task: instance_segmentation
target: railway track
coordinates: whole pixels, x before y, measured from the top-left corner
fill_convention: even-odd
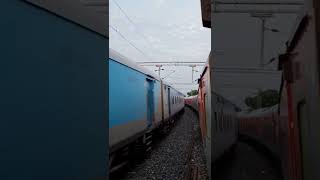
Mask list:
[[[202,148],[202,146],[200,138],[200,133],[199,124],[195,123],[194,126],[192,133],[192,137],[188,147],[187,154],[187,167],[185,173],[184,180],[207,180],[208,178],[208,176],[204,162],[200,163],[198,158],[198,160],[194,160],[195,156],[197,156],[201,155],[201,151],[200,153],[195,151],[195,148]],[[198,123],[198,120],[196,116],[195,117],[197,120]],[[195,114],[193,111],[192,113],[195,115]]]
[[[197,180],[197,167],[192,165],[191,164],[191,159],[193,147],[195,139],[193,130],[192,132],[192,136],[191,141],[188,147],[187,154],[187,167],[185,171],[185,175],[184,179],[187,180]]]
[[[121,172],[119,176],[111,178],[113,179],[122,180],[133,180],[162,179],[183,180],[187,177],[195,177],[191,179],[196,179],[196,177],[202,177],[203,171],[203,167],[199,166],[198,159],[194,156],[200,157],[200,151],[195,151],[195,147],[199,148],[200,139],[198,137],[197,132],[200,135],[198,124],[197,116],[189,108],[185,108],[185,111],[175,123],[175,125],[167,135],[163,136],[159,134],[154,136],[154,140],[152,149],[149,155],[142,159],[134,167],[130,167]],[[187,172],[192,172],[191,174]]]

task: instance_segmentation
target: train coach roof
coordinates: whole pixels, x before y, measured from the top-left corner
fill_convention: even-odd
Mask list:
[[[171,88],[172,89],[173,89],[183,96],[186,96],[184,94],[175,88],[171,85],[170,84],[169,82],[162,80],[161,80],[163,84]]]
[[[110,48],[109,49],[109,58],[113,59],[113,60],[117,61],[117,62],[129,67],[151,77],[159,81],[160,81],[160,79],[156,74],[149,70],[141,66],[140,66],[134,62],[130,60],[126,57],[122,55],[114,50]]]
[[[209,62],[212,57],[213,59],[212,55],[211,50],[204,66],[203,67],[201,71],[200,78],[201,79],[207,70],[208,67],[209,69]]]
[[[273,112],[277,112],[278,108],[278,105],[273,105],[275,106],[264,108],[259,109],[252,111],[242,111],[238,113],[238,116],[243,117],[252,117],[261,116],[272,113]]]
[[[82,26],[95,32],[105,37],[109,37],[107,28],[108,24],[108,13],[109,5],[108,1],[102,0],[97,0],[93,1],[87,0],[68,0],[64,1],[60,0],[56,1],[52,0],[24,0],[27,2],[47,10],[47,11],[57,15]]]
[[[197,98],[198,95],[194,95],[194,96],[185,97],[185,99],[192,99]]]
[[[122,55],[116,51],[110,48],[109,49],[109,57],[117,62],[129,67],[151,77],[159,81],[160,81],[160,79],[156,74],[149,70],[141,66],[140,66],[134,62],[130,60],[126,57]],[[168,82],[161,80],[163,84],[173,89],[183,96],[185,95],[178,90],[171,86]]]
[[[172,89],[179,93],[180,95],[185,96],[184,94],[172,86],[167,84],[165,85],[167,85]]]

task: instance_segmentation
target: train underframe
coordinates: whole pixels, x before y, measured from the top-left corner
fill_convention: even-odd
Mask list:
[[[178,112],[170,118],[161,122],[161,123],[143,132],[136,135],[126,142],[124,142],[118,147],[110,153],[109,160],[109,167],[110,173],[115,172],[125,166],[133,166],[137,162],[142,160],[152,150],[152,146],[155,134],[162,136],[167,135],[174,126],[177,121],[184,112],[184,108]]]

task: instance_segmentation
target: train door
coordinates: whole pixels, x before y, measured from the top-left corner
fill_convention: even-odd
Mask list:
[[[148,79],[146,79],[147,81],[147,123],[148,127],[152,126],[152,123],[154,119],[154,80],[146,78]]]
[[[168,86],[168,105],[169,119],[171,116],[171,104],[172,102],[170,98],[171,96],[170,92],[170,88]]]
[[[308,167],[307,158],[308,152],[308,145],[306,141],[308,140],[308,136],[309,122],[307,116],[307,112],[306,105],[305,101],[301,101],[298,103],[297,112],[299,114],[297,114],[299,126],[300,142],[301,156],[302,168],[301,166],[302,175],[303,179],[311,179],[307,177],[309,173],[308,174],[308,169],[310,169],[310,167]]]
[[[164,95],[163,89],[165,88],[162,88],[166,86],[164,86],[162,81],[160,81],[160,85],[161,93],[160,98],[161,96],[161,120],[164,120],[164,97],[163,99]]]
[[[204,112],[203,115],[204,113],[203,121],[204,119],[204,123],[203,126],[204,124],[204,129],[205,131],[203,135],[204,138],[208,138],[206,137],[208,130],[209,127],[207,125],[207,113],[210,111],[206,108],[209,107],[207,103],[208,102],[207,95],[205,92],[203,96],[204,102],[203,106],[204,104],[203,110],[204,108]]]

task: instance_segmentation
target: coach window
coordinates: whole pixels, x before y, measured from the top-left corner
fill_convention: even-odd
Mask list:
[[[222,118],[222,131],[226,130],[225,129],[225,115],[223,113]]]
[[[225,123],[225,130],[227,130],[228,126],[228,117],[229,116],[225,115],[225,121],[224,119]]]
[[[225,127],[224,125],[225,130],[228,130],[228,115],[225,115]]]
[[[227,113],[226,118],[226,129],[229,129],[229,117]]]
[[[224,131],[225,126],[224,122],[225,124],[225,118],[223,117],[225,117],[223,113],[221,117],[222,127],[222,131]]]
[[[215,125],[215,129],[217,132],[217,125],[218,127],[217,118],[217,112],[214,112],[214,119],[215,123],[214,121]]]
[[[222,113],[219,113],[219,131],[222,131],[223,127],[222,126],[223,121],[222,123]]]
[[[215,112],[216,122],[216,131],[220,130],[219,129],[219,122],[218,121],[219,117],[219,113],[217,112]]]
[[[221,123],[221,131],[225,130],[224,129],[224,123],[223,125],[224,121],[224,115],[225,114],[221,113],[220,121]]]
[[[219,130],[222,131],[222,113],[220,111],[219,116]]]
[[[221,113],[217,112],[217,131],[220,131],[221,127],[220,129],[220,114]]]
[[[231,122],[230,115],[228,115],[228,127],[230,130],[231,126]]]
[[[227,131],[228,127],[228,115],[223,116],[226,118],[224,118],[225,124],[224,123],[225,126],[224,127]]]
[[[231,117],[230,121],[231,119],[231,125],[230,123],[232,129],[233,127],[233,116],[231,115],[230,119]]]

